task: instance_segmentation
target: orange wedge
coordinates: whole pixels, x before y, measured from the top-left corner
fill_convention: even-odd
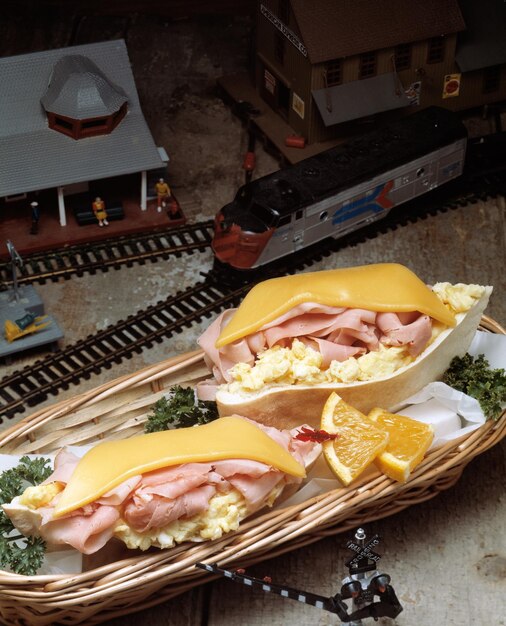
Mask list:
[[[380,408],[375,408],[367,416],[381,429],[389,432],[389,440],[386,449],[376,458],[375,463],[378,468],[389,477],[400,482],[406,482],[414,468],[420,463],[432,442],[434,435],[432,426],[401,415],[391,414]]]
[[[331,393],[323,409],[321,420],[321,428],[331,434],[338,434],[337,439],[323,442],[323,453],[329,466],[343,484],[347,486],[371,464],[376,456],[385,450],[387,445],[389,436],[387,432],[378,428],[373,421],[356,409],[346,403],[335,393]]]

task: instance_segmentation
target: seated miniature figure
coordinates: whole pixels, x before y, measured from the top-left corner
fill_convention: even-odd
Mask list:
[[[160,212],[162,211],[162,206],[164,209],[167,205],[167,201],[171,198],[171,191],[169,186],[162,177],[161,177],[155,185],[155,189],[157,194],[157,211]]]
[[[100,227],[109,225],[107,218],[107,213],[105,207],[105,203],[100,197],[96,197],[92,204],[92,208],[96,218],[98,221]]]

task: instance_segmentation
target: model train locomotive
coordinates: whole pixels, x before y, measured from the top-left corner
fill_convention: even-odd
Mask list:
[[[212,248],[218,261],[239,270],[254,269],[329,237],[338,238],[384,216],[393,208],[409,201],[461,175],[464,167],[468,132],[456,114],[438,107],[430,107],[302,161],[297,164],[247,183],[239,189],[234,200],[216,214]]]

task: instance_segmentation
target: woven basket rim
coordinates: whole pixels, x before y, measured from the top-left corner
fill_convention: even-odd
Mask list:
[[[140,610],[167,600],[214,577],[194,567],[195,562],[220,559],[220,563],[248,565],[317,541],[323,537],[346,531],[361,524],[393,514],[412,504],[427,500],[455,483],[469,461],[500,441],[506,433],[506,411],[496,422],[488,420],[484,425],[469,435],[431,451],[417,468],[405,486],[379,475],[355,481],[351,487],[344,487],[316,496],[296,505],[269,511],[243,521],[238,531],[225,535],[219,540],[197,544],[183,544],[175,548],[131,556],[75,575],[40,575],[28,577],[0,570],[0,615],[19,613],[27,619],[18,623],[35,624],[58,623],[44,621],[43,614],[52,608],[65,623],[81,623],[81,617],[88,623],[97,623],[125,613]],[[87,392],[35,412],[0,434],[0,452],[8,443],[11,448],[18,440],[36,442],[35,432],[51,423],[107,403],[117,395],[149,384],[152,393],[164,390],[163,379],[185,367],[192,368],[203,361],[203,352],[199,350],[166,360],[99,386]],[[109,607],[112,592],[117,596],[138,592],[140,577],[147,593],[122,611],[121,606]],[[506,334],[506,330],[491,318],[483,316],[480,328],[494,333]],[[97,606],[102,607],[100,616],[95,613]]]

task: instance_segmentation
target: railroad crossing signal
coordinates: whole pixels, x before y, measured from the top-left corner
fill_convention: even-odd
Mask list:
[[[353,540],[347,541],[347,548],[357,553],[345,562],[346,567],[350,570],[350,574],[355,574],[370,571],[376,569],[381,556],[374,552],[372,549],[378,545],[380,541],[379,535],[375,534],[365,545],[360,545]]]
[[[226,570],[221,568],[216,564],[196,563],[196,566],[214,574],[218,574],[234,582],[287,598],[325,610],[337,615],[341,621],[347,624],[362,624],[361,620],[365,618],[377,619],[384,616],[394,618],[403,610],[390,583],[390,576],[377,571],[376,565],[381,557],[372,550],[380,541],[379,536],[375,535],[365,544],[366,532],[360,527],[355,535],[355,541],[349,541],[346,546],[356,553],[346,563],[351,575],[344,579],[340,591],[333,596],[326,597],[306,591],[273,583],[270,577],[255,578],[246,574],[244,569]],[[351,601],[351,607],[344,601]]]

